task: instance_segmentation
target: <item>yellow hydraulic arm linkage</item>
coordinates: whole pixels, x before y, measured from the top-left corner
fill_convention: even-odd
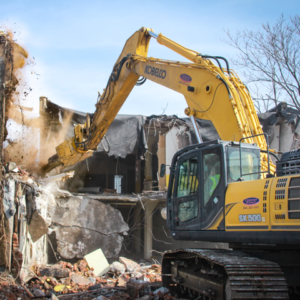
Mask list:
[[[201,138],[195,125],[195,118],[211,120],[222,140],[240,141],[242,138],[260,135],[243,140],[248,143],[255,143],[263,150],[267,150],[267,146],[259,121],[249,91],[236,74],[229,68],[227,60],[222,57],[210,57],[184,47],[167,38],[161,34],[157,35],[150,29],[141,28],[128,39],[119,58],[116,63],[110,76],[106,87],[96,105],[96,111],[92,120],[87,119],[85,125],[77,125],[74,130],[74,137],[68,139],[55,148],[58,154],[49,159],[49,165],[44,169],[48,170],[58,165],[70,166],[92,155],[97,146],[102,139],[129,94],[141,76],[180,93],[185,97],[188,106],[185,110],[186,115],[190,117],[194,126],[199,143]],[[191,61],[191,63],[165,60],[147,57],[150,37],[156,38],[157,42],[171,49]],[[262,171],[268,171],[267,155],[262,154],[261,158]],[[222,68],[220,60],[224,60],[227,68]],[[275,171],[274,165],[270,163],[271,174]],[[211,59],[215,59],[218,65],[213,64]]]

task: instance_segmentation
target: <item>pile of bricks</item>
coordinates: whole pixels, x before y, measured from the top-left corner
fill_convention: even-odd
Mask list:
[[[0,275],[0,299],[9,299],[13,300],[26,299],[56,299],[65,300],[69,299],[76,300],[83,299],[104,300],[108,299],[119,300],[144,299],[142,300],[161,299],[167,300],[176,299],[169,295],[168,289],[162,287],[161,276],[161,267],[158,265],[141,266],[131,260],[124,258],[119,259],[124,263],[116,262],[112,263],[109,271],[101,276],[95,276],[93,268],[90,267],[85,260],[80,260],[74,264],[62,261],[54,265],[38,266],[33,267],[34,274],[21,285],[9,284],[1,279],[1,272]],[[14,242],[17,250],[17,240],[14,236]],[[124,268],[121,268],[123,264]]]

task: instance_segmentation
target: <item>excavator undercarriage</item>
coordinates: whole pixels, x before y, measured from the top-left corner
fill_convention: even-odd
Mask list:
[[[164,254],[162,271],[163,277],[163,284],[171,290],[178,297],[189,299],[236,299],[289,299],[288,288],[284,274],[279,265],[273,262],[257,258],[240,251],[222,250],[213,250],[185,249],[183,250],[170,251]]]

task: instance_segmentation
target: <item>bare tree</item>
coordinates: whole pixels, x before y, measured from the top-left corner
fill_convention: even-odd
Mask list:
[[[275,105],[279,102],[283,101],[300,110],[300,17],[297,15],[286,20],[283,15],[276,21],[276,25],[272,26],[268,23],[262,26],[262,29],[254,32],[248,30],[240,31],[233,35],[228,31],[226,32],[228,37],[227,43],[239,50],[237,59],[233,60],[233,64],[243,69],[242,73],[251,90],[256,106],[259,111],[264,111]]]

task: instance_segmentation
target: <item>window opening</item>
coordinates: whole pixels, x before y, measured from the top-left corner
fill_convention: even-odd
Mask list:
[[[115,189],[117,193],[121,194],[122,192],[122,182],[123,176],[121,175],[115,175],[114,178],[114,189]]]

